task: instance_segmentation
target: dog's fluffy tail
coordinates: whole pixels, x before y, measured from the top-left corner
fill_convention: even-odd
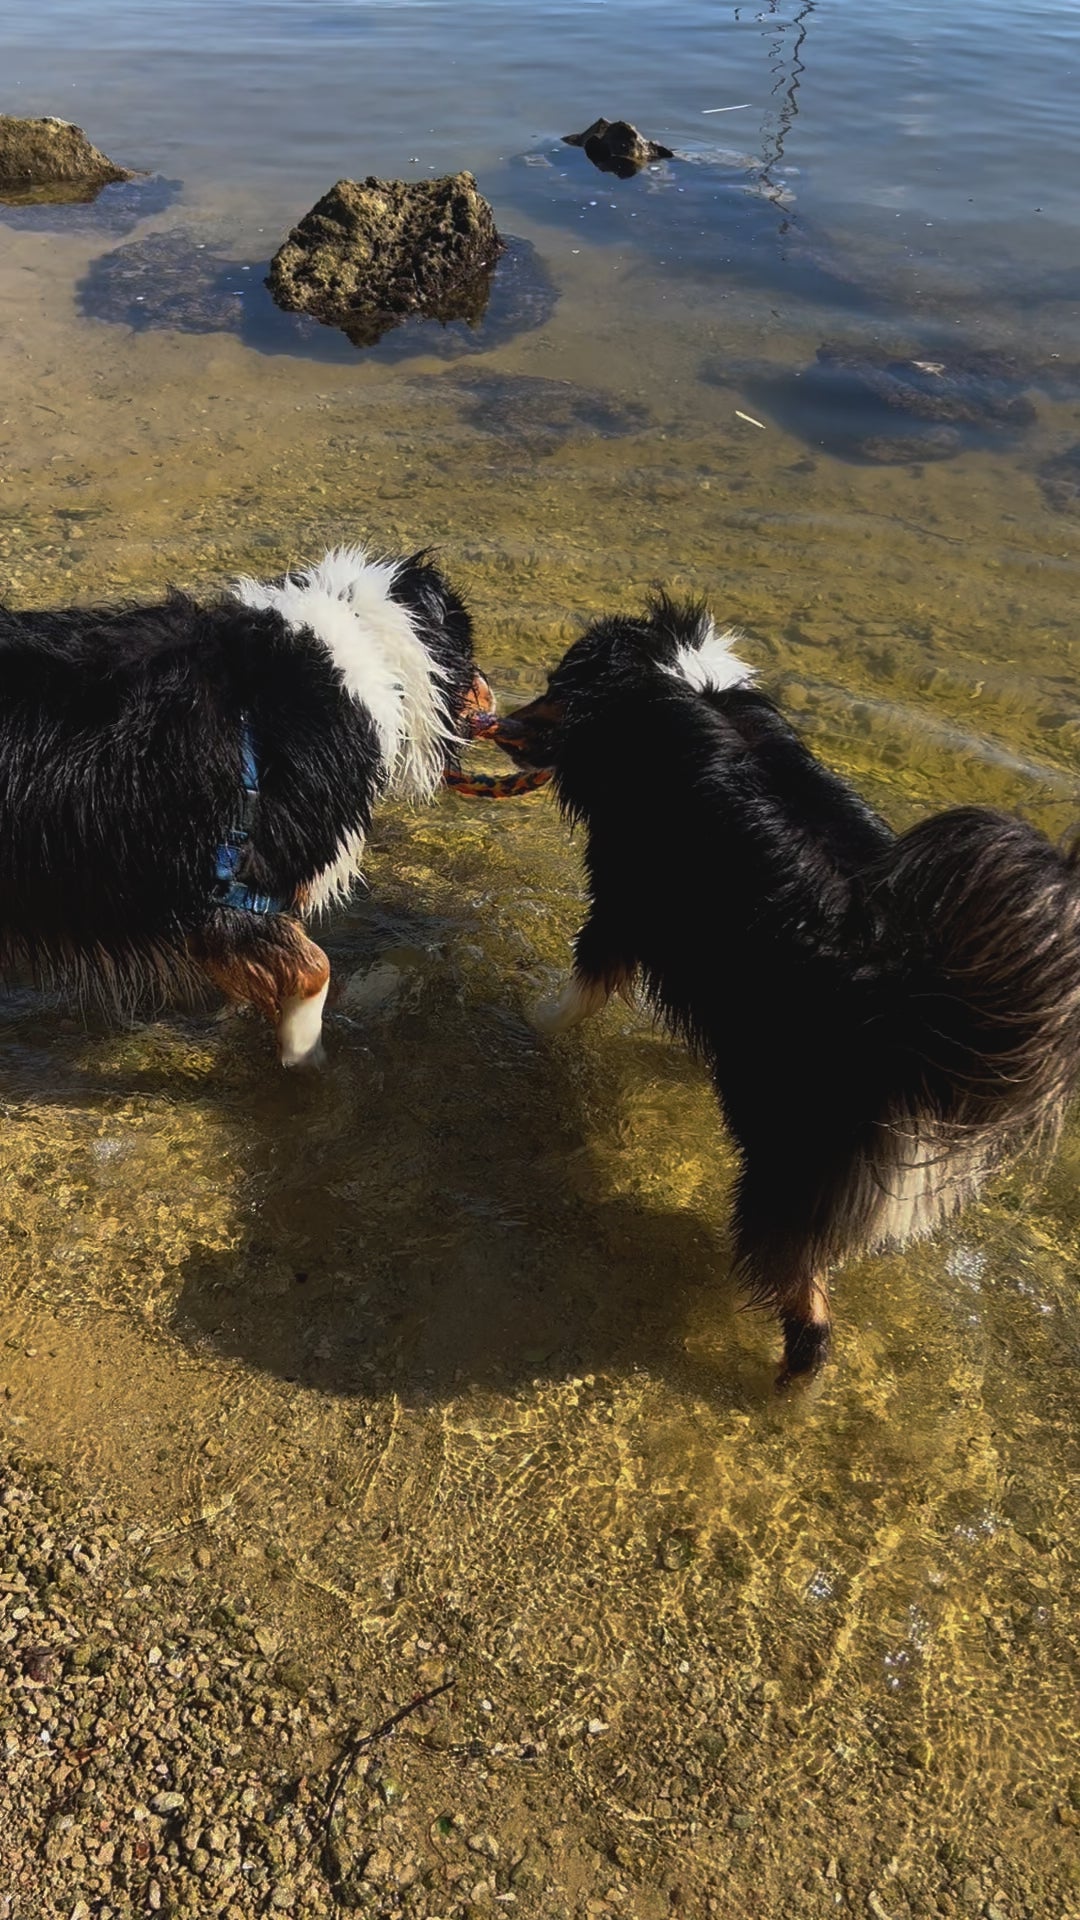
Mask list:
[[[863,874],[884,994],[874,1048],[886,1047],[880,1108],[845,1114],[778,1160],[756,1156],[744,1167],[736,1199],[736,1258],[749,1298],[772,1306],[784,1321],[789,1373],[818,1365],[828,1335],[822,1281],[829,1267],[862,1248],[904,1244],[931,1232],[975,1196],[996,1166],[1024,1149],[1053,1144],[1067,1100],[1080,1079],[1080,860],[1023,822],[985,809],[967,808],[932,817],[899,838]]]
[[[1025,1133],[1054,1127],[1080,1075],[1080,865],[1076,849],[1062,850],[1025,822],[974,806],[951,811],[922,822],[900,838],[884,858],[873,894],[885,920],[886,950],[900,954],[901,1030],[918,1079],[917,1102],[948,1128],[973,1136],[988,1130]]]

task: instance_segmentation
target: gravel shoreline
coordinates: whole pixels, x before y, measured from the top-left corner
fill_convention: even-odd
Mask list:
[[[222,1590],[223,1566],[198,1539],[167,1565],[149,1530],[98,1504],[78,1503],[69,1480],[32,1459],[10,1457],[0,1475],[0,1833],[0,1920],[131,1920],[143,1915],[239,1920],[279,1914],[305,1920],[354,1911],[378,1920],[456,1920],[505,1912],[529,1920],[751,1919],[800,1913],[998,1920],[1075,1920],[1079,1890],[1080,1774],[1038,1818],[1047,1839],[1029,1856],[1002,1825],[970,1824],[964,1843],[931,1838],[940,1795],[931,1743],[916,1743],[899,1772],[868,1752],[843,1798],[816,1809],[803,1794],[775,1797],[788,1745],[783,1715],[769,1722],[775,1682],[700,1713],[690,1700],[658,1720],[644,1699],[637,1737],[622,1743],[598,1720],[575,1726],[580,1675],[540,1697],[492,1655],[466,1621],[458,1644],[342,1634],[296,1651],[274,1623],[271,1591],[253,1601]],[[742,1741],[758,1758],[765,1803],[725,1789],[716,1762]],[[631,1763],[653,1778],[652,1814],[629,1814],[618,1794]],[[920,1830],[928,1842],[901,1862],[887,1857]]]

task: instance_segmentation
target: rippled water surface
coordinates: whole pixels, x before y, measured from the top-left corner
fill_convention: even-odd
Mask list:
[[[1080,1437],[1077,1131],[1048,1172],[1018,1173],[938,1244],[850,1267],[837,1282],[838,1359],[809,1403],[773,1404],[773,1329],[736,1310],[725,1227],[732,1158],[699,1071],[626,1008],[556,1044],[533,1038],[523,1008],[563,970],[579,904],[577,855],[543,796],[492,811],[447,797],[426,816],[383,815],[364,897],[327,939],[342,985],[321,1086],[283,1084],[255,1021],[174,1019],[112,1035],[18,994],[2,1004],[4,1315],[0,1416],[12,1435],[155,1522],[179,1566],[203,1540],[240,1582],[265,1584],[289,1642],[337,1652],[378,1640],[413,1660],[447,1617],[464,1620],[501,1727],[544,1726],[560,1764],[529,1790],[563,1826],[567,1914],[625,1873],[636,1912],[1068,1915],[1080,1911],[1076,1502]],[[1076,591],[1080,543],[1080,213],[1074,149],[1080,30],[1073,0],[790,4],[196,4],[182,9],[45,3],[0,10],[0,109],[72,116],[116,159],[159,176],[145,198],[82,209],[0,208],[0,587],[16,605],[218,583],[240,569],[271,572],[342,537],[438,548],[476,610],[480,653],[504,699],[535,687],[585,614],[638,600],[655,580],[704,592],[817,743],[897,824],[959,799],[1008,803],[1062,834],[1077,821]],[[485,330],[416,329],[365,354],[274,315],[260,278],[287,228],[338,176],[434,174],[470,166],[516,248]],[[677,158],[623,183],[559,141],[601,115],[629,117]]]

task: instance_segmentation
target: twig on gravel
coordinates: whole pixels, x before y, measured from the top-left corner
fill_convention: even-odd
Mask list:
[[[324,1826],[328,1834],[337,1812],[338,1806],[350,1776],[359,1758],[365,1751],[390,1734],[405,1720],[451,1689],[455,1684],[453,1680],[445,1682],[415,1698],[397,1710],[373,1730],[361,1735],[355,1732],[349,1736],[342,1754],[333,1771],[324,1820]]]

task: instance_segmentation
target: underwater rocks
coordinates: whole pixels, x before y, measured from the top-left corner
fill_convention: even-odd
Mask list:
[[[495,269],[502,247],[491,210],[468,172],[424,182],[383,181],[371,176],[362,182],[340,180],[295,227],[272,261],[266,283],[276,304],[286,312],[305,314],[342,331],[356,345],[371,345],[404,320],[418,316],[477,325],[487,308]]]
[[[1080,441],[1042,463],[1037,470],[1037,479],[1045,501],[1056,512],[1080,512]]]
[[[612,122],[600,117],[581,134],[563,136],[564,144],[582,148],[588,158],[601,172],[613,174],[622,179],[631,178],[643,168],[658,161],[674,158],[673,150],[642,136],[632,124],[624,120]]]
[[[458,382],[467,421],[474,429],[540,456],[553,452],[564,442],[592,437],[612,438],[642,431],[651,423],[647,409],[638,403],[585,389],[566,381],[526,375],[477,373],[462,377]]]
[[[1035,420],[1035,409],[1023,390],[1032,383],[1025,370],[1007,355],[958,344],[907,353],[874,344],[826,342],[819,347],[813,363],[797,371],[769,369],[714,369],[710,376],[720,385],[740,385],[780,426],[815,447],[842,458],[873,464],[898,464],[946,459],[972,446],[1009,443]]]
[[[105,185],[134,178],[129,170],[115,165],[91,143],[80,127],[54,116],[32,119],[0,114],[0,194],[16,196],[38,189],[68,189],[70,199],[89,199]]]
[[[162,329],[190,333],[239,332],[243,314],[242,304],[256,274],[251,264],[224,260],[184,229],[174,229],[111,251],[94,261],[78,289],[78,305],[84,315],[141,330]]]
[[[93,262],[76,291],[82,315],[143,331],[160,329],[192,334],[230,333],[258,351],[340,361],[355,357],[356,344],[304,314],[282,313],[265,289],[266,264],[228,258],[187,229],[179,228],[112,249]],[[481,353],[545,324],[554,310],[559,293],[531,243],[508,236],[491,280],[487,308],[475,324],[412,319],[404,322],[383,341],[379,354],[386,360],[425,354],[447,359]]]

